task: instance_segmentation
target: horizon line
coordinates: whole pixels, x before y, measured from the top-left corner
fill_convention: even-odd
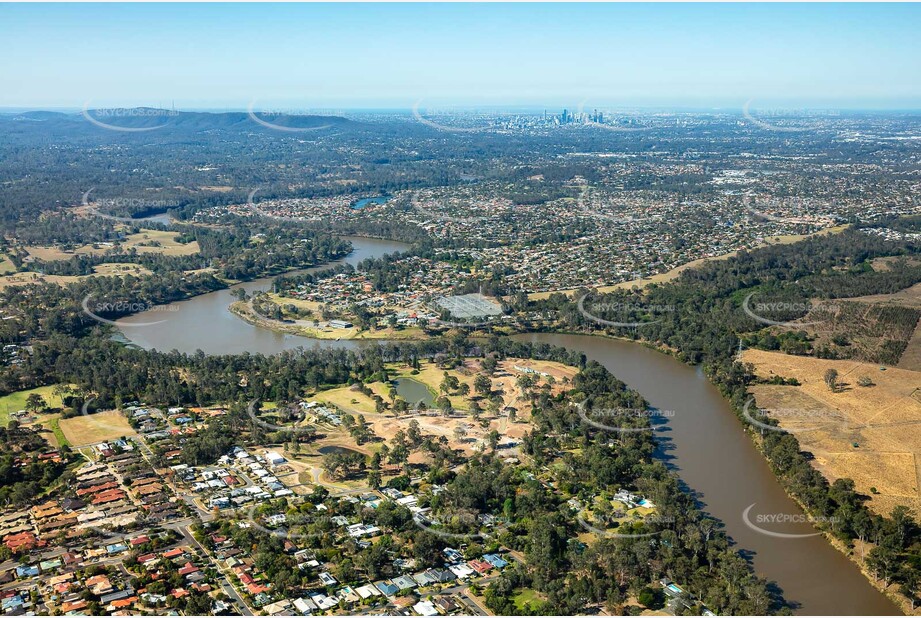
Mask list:
[[[642,112],[675,113],[743,113],[748,105],[622,105],[618,106],[601,104],[586,106],[559,104],[516,104],[500,105],[442,104],[435,106],[370,106],[347,105],[290,107],[286,106],[267,106],[273,109],[251,109],[247,107],[231,106],[198,106],[120,105],[84,107],[68,105],[0,105],[0,113],[50,112],[79,114],[86,111],[124,109],[147,109],[194,113],[244,113],[306,115],[314,115],[342,112],[398,112],[411,114],[417,109],[445,112],[457,111],[470,112],[517,112],[548,113],[566,110],[576,113],[586,113],[590,110],[615,111],[621,113]],[[888,106],[880,105],[774,105],[752,106],[752,110],[796,112],[921,112],[921,102]]]

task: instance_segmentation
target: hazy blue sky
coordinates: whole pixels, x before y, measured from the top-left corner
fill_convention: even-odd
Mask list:
[[[753,97],[756,105],[921,107],[921,6],[914,4],[779,5],[775,4],[645,5],[617,4],[480,4],[472,5],[292,4],[2,5],[0,12],[0,106],[170,105],[183,109],[213,107],[244,108],[253,101],[257,109],[328,107],[408,107],[421,98],[424,105],[576,105],[657,104],[690,106],[737,105]]]

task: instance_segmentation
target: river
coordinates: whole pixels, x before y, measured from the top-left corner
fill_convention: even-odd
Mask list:
[[[694,492],[707,512],[721,520],[741,551],[750,558],[757,573],[777,584],[786,599],[797,606],[797,613],[820,615],[890,615],[900,613],[895,605],[870,585],[853,563],[827,543],[806,521],[800,509],[785,493],[762,457],[743,430],[728,404],[697,368],[688,366],[671,357],[630,342],[582,335],[532,334],[518,337],[574,349],[597,361],[646,398],[667,420],[655,435],[660,445],[659,456],[675,469],[688,489]],[[209,354],[256,353],[270,354],[285,349],[316,346],[357,348],[369,342],[324,341],[277,333],[245,323],[227,310],[234,298],[227,289],[171,304],[166,312],[159,308],[117,321],[126,339],[145,349],[173,350],[192,353],[199,349]],[[353,264],[365,258],[406,249],[405,244],[361,238],[351,238],[355,251],[343,261]],[[249,292],[266,289],[271,285],[271,278],[240,284]],[[742,515],[751,504],[747,524]]]
[[[230,292],[240,287],[250,293],[270,289],[274,276],[239,284],[227,289],[205,294],[186,300],[159,307],[118,320],[117,325],[127,340],[143,348],[164,351],[176,350],[192,354],[199,350],[209,354],[225,354],[252,353],[273,354],[281,350],[322,345],[326,347],[357,348],[362,344],[352,341],[318,340],[301,336],[279,333],[249,324],[232,314],[227,308],[235,299]],[[365,259],[405,250],[410,246],[399,242],[375,239],[349,237],[354,251],[344,259],[298,272],[313,272],[329,268],[340,263],[356,264]]]
[[[728,534],[752,561],[757,574],[777,583],[785,599],[799,606],[796,612],[813,615],[892,615],[901,613],[891,601],[870,585],[855,564],[834,548],[821,536],[782,538],[756,531],[744,522],[743,512],[754,503],[747,521],[769,532],[794,535],[814,535],[816,530],[807,522],[799,522],[804,515],[795,502],[788,497],[769,468],[765,459],[741,429],[740,423],[727,402],[697,367],[688,366],[667,355],[631,342],[583,335],[531,334],[521,338],[577,350],[606,367],[611,373],[641,394],[667,421],[665,429],[656,433],[660,445],[660,455],[679,475],[684,484],[697,495],[704,510],[722,521]],[[773,523],[780,519],[790,520],[784,524]]]

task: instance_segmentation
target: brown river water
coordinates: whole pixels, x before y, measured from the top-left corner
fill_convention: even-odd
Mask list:
[[[699,369],[682,363],[669,356],[626,341],[581,335],[529,334],[518,338],[566,347],[598,361],[660,411],[664,422],[657,426],[656,437],[660,445],[659,456],[677,472],[687,489],[696,495],[705,511],[722,521],[741,552],[750,558],[757,573],[776,584],[785,598],[794,605],[796,613],[815,615],[899,615],[898,607],[870,585],[856,566],[814,531],[797,505],[787,496],[720,393],[706,379]],[[193,353],[200,349],[208,354],[269,353],[300,347],[338,347],[354,349],[374,343],[346,341],[324,341],[278,333],[248,324],[227,311],[233,299],[229,290],[222,290],[118,320],[125,339],[145,349]],[[354,252],[343,261],[354,264],[365,258],[406,249],[404,243],[353,237]],[[240,285],[251,292],[269,287],[272,279],[262,279]]]

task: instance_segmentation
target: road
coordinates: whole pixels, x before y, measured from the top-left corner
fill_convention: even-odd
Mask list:
[[[183,528],[183,534],[187,539],[201,550],[205,556],[208,556],[212,564],[218,568],[222,576],[221,586],[225,593],[236,601],[244,614],[250,616],[255,615],[254,611],[245,601],[243,597],[237,590],[235,586],[231,583],[233,575],[223,566],[220,563],[193,535],[190,527]]]
[[[453,594],[458,596],[467,604],[469,608],[474,609],[482,616],[489,616],[493,615],[490,611],[481,604],[470,591],[468,584],[461,584],[442,590],[440,594]],[[477,584],[484,587],[500,576],[496,575],[490,575],[476,581]]]

